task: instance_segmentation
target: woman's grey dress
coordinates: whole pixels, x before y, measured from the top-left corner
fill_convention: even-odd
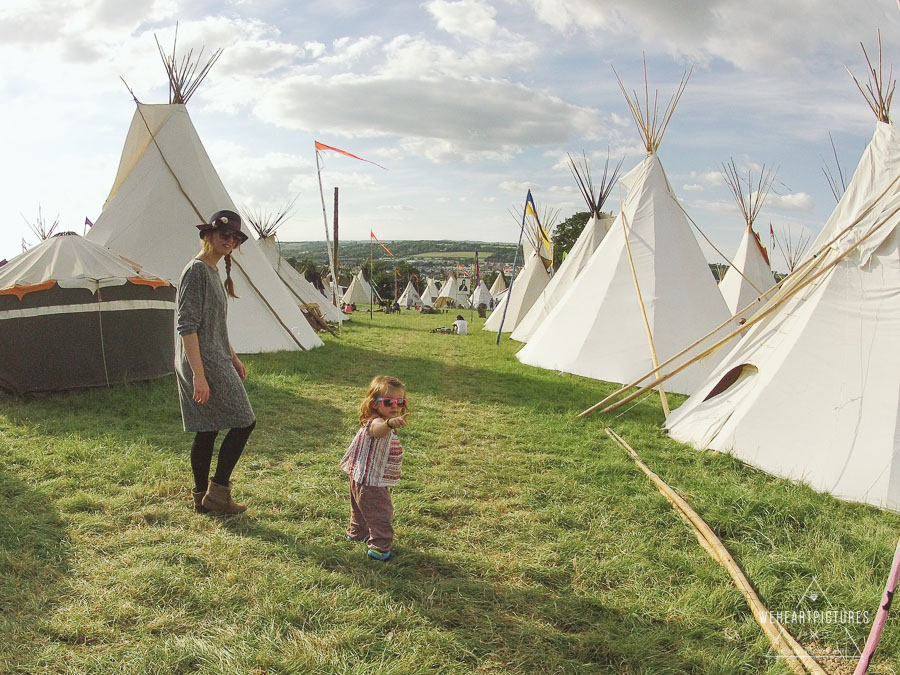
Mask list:
[[[245,388],[232,362],[232,354],[226,326],[227,301],[225,291],[217,270],[198,259],[193,259],[183,270],[178,288],[176,328],[179,336],[197,333],[206,378],[210,388],[210,398],[204,405],[193,401],[193,373],[180,338],[176,339],[176,355],[175,362],[184,430],[192,432],[215,431],[249,426],[255,419]]]

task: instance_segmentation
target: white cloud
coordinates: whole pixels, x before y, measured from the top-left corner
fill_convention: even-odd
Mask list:
[[[810,194],[803,192],[784,195],[770,194],[766,201],[765,206],[774,210],[806,212],[812,211],[814,207],[814,200]]]
[[[691,184],[685,184],[681,187],[683,191],[702,191],[705,189],[703,185],[693,183]]]
[[[370,35],[365,37],[357,38],[343,37],[335,40],[332,46],[334,51],[329,55],[320,57],[319,61],[332,65],[337,65],[346,66],[357,62],[364,56],[374,50],[376,46],[382,42],[382,38],[374,35]]]
[[[432,0],[424,5],[428,12],[435,18],[437,27],[451,34],[472,38],[485,42],[491,39],[497,28],[495,19],[496,11],[487,3],[480,0]]]

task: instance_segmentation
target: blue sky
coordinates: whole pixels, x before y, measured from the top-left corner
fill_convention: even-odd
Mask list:
[[[611,67],[629,88],[642,90],[644,54],[652,86],[665,103],[688,68],[694,72],[658,152],[674,189],[699,227],[727,254],[735,252],[744,221],[719,173],[732,157],[740,170],[777,167],[776,189],[756,222],[766,244],[770,221],[776,232],[816,235],[836,204],[822,172],[824,158],[831,161],[830,131],[844,170],[851,173],[875,126],[874,119],[844,67],[865,78],[861,41],[875,54],[877,29],[881,28],[886,64],[899,63],[900,15],[895,0],[784,2],[780,0],[631,0],[443,0],[407,1],[163,0],[129,3],[113,0],[4,0],[0,10],[2,184],[0,258],[11,258],[36,239],[28,227],[40,210],[49,222],[59,216],[62,228],[81,232],[85,216],[95,220],[111,187],[134,106],[121,76],[144,103],[167,102],[167,83],[153,35],[169,50],[179,21],[179,51],[224,48],[224,53],[187,107],[198,131],[234,202],[251,210],[276,211],[299,194],[291,219],[278,232],[282,240],[322,239],[324,235],[313,148],[314,139],[381,163],[387,170],[339,156],[326,156],[323,177],[329,213],[333,186],[340,186],[342,239],[363,239],[372,228],[379,238],[515,241],[518,233],[510,209],[519,210],[529,187],[540,209],[558,210],[560,219],[586,208],[564,161],[567,153],[588,155],[598,176],[608,152],[628,170],[643,157],[643,148]],[[617,211],[617,193],[607,206]],[[773,266],[785,268],[776,252]]]

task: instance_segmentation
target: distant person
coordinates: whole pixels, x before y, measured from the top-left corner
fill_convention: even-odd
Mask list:
[[[231,276],[231,254],[249,237],[241,231],[241,217],[232,211],[225,210],[214,213],[209,222],[199,225],[202,250],[183,270],[178,286],[177,301],[177,333],[175,363],[184,431],[195,432],[190,457],[195,486],[192,490],[194,510],[199,513],[239,514],[247,508],[231,499],[231,475],[256,424],[256,420],[242,381],[246,376],[246,370],[229,341],[226,322],[226,295],[237,298]],[[229,429],[219,450],[215,475],[209,477],[215,440],[219,431]],[[226,279],[223,286],[217,266],[222,257],[225,261]]]
[[[408,413],[405,385],[396,378],[388,376],[376,376],[371,382],[359,410],[360,428],[341,460],[340,466],[348,474],[350,491],[350,520],[346,535],[347,541],[368,543],[368,557],[385,562],[394,556],[391,550],[394,537],[392,524],[394,511],[389,488],[396,485],[401,477],[402,448],[395,430],[406,426]]]
[[[400,312],[401,307],[400,306],[399,302],[396,300],[395,299],[393,306],[394,313],[395,312]]]
[[[456,319],[453,323],[451,327],[451,332],[455,334],[462,335],[467,335],[468,331],[468,325],[462,315],[457,315]]]

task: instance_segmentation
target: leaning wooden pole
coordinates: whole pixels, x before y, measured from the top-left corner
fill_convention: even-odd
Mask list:
[[[326,247],[328,254],[331,271],[332,284],[332,298],[336,306],[338,305],[338,285],[335,266],[335,260],[331,245],[329,234],[329,229],[321,176],[321,164],[318,149],[315,152],[316,156],[317,172],[319,188],[323,217],[325,231]],[[341,325],[341,321],[339,317],[339,326]]]
[[[657,375],[659,366],[657,353],[655,347],[653,336],[642,295],[638,278],[629,243],[628,228],[624,207],[621,213],[621,218],[626,250],[628,258],[639,305],[649,345],[651,359]],[[670,411],[666,394],[662,384],[659,384],[659,391],[661,403],[665,417],[669,417]]]
[[[690,506],[685,500],[642,461],[634,449],[611,428],[606,428],[605,432],[621,447],[628,453],[639,468],[645,473],[683,518],[692,528],[700,544],[725,568],[744,597],[756,620],[774,647],[781,655],[792,670],[799,675],[807,675],[807,671],[816,675],[828,675],[819,665],[767,609],[740,568],[726,548],[708,525]]]
[[[854,671],[854,675],[865,675],[873,657],[887,619],[888,614],[900,577],[900,539],[898,541],[891,568],[880,605],[868,637],[860,659]]]

